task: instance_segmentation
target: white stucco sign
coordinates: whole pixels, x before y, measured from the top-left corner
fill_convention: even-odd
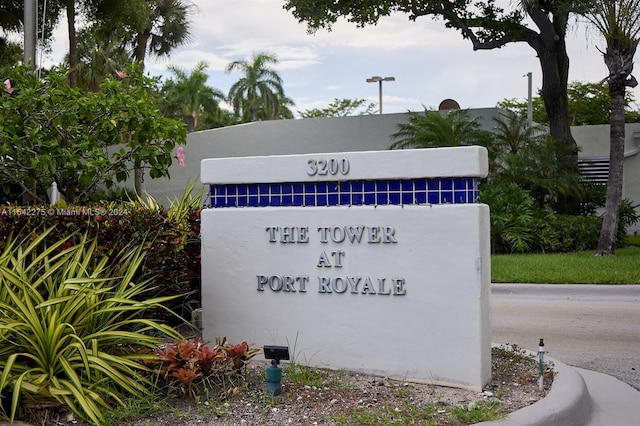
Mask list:
[[[487,175],[487,151],[479,147],[208,159],[202,161],[201,180],[210,186],[210,207],[202,211],[202,318],[204,339],[213,341],[216,335],[235,341],[247,340],[259,345],[288,345],[297,363],[479,389],[490,380],[489,207],[478,202],[479,178]]]

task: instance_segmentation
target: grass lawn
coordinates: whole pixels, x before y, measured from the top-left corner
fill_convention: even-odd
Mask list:
[[[522,254],[492,255],[492,283],[542,283],[567,284],[640,284],[640,237],[636,236],[629,239],[629,246],[616,250],[614,256],[594,256],[594,251],[571,253],[547,254]]]

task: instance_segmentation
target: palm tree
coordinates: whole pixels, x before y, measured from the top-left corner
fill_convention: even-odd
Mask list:
[[[256,121],[260,118],[268,120],[278,118],[281,112],[282,100],[286,99],[282,85],[282,79],[276,71],[268,67],[271,64],[275,65],[279,62],[276,57],[267,53],[259,53],[254,55],[251,61],[243,60],[238,60],[229,64],[226,69],[227,73],[237,70],[243,73],[243,77],[231,86],[228,96],[228,100],[233,106],[235,114],[242,117],[248,115],[251,121]]]
[[[99,32],[94,29],[89,29],[82,32],[78,35],[78,60],[77,69],[78,87],[84,88],[88,90],[97,91],[100,89],[100,85],[106,76],[113,76],[117,71],[122,70],[129,61],[126,50],[120,46],[114,44],[110,39],[102,37]]]
[[[136,34],[134,40],[130,43],[133,47],[134,51],[133,57],[143,65],[146,58],[146,54],[149,53],[154,56],[169,56],[174,49],[188,42],[191,38],[190,29],[190,18],[193,8],[192,4],[184,0],[152,0],[149,4],[149,14],[146,24],[142,30]]]
[[[294,117],[293,111],[290,108],[295,106],[294,100],[286,96],[279,97],[278,119],[293,119]]]
[[[561,140],[551,137],[546,126],[536,125],[529,126],[526,114],[511,112],[494,118],[495,125],[493,143],[489,149],[490,157],[490,181],[502,187],[507,191],[510,185],[515,184],[528,193],[535,202],[535,206],[540,209],[552,208],[559,199],[568,198],[583,199],[584,195],[579,178],[579,174],[562,166],[559,159],[568,154],[566,146]]]
[[[168,56],[173,49],[186,43],[190,38],[190,17],[193,5],[183,0],[151,0],[146,5],[148,14],[145,18],[142,28],[138,29],[132,40],[128,43],[133,49],[133,58],[138,61],[143,69],[147,52],[154,56]],[[134,168],[134,183],[137,194],[142,195],[142,169]]]
[[[491,133],[487,131],[482,130],[477,120],[469,117],[468,110],[456,110],[444,112],[429,110],[426,107],[424,113],[409,112],[408,122],[397,124],[398,131],[390,137],[395,141],[389,148],[393,149],[416,148],[424,148],[469,145],[479,145],[486,146],[490,145]]]
[[[77,87],[77,36],[75,20],[76,20],[76,6],[74,0],[60,0],[66,11],[68,29],[69,49],[68,57],[68,61],[70,69],[69,78],[70,87],[74,88]]]
[[[208,66],[205,62],[199,62],[189,75],[179,68],[174,66],[167,67],[173,73],[176,79],[175,81],[171,79],[165,83],[164,91],[166,95],[169,108],[175,110],[187,124],[188,132],[194,132],[198,125],[198,119],[205,106],[210,113],[213,110],[219,110],[219,102],[225,99],[224,94],[217,89],[212,88],[206,85],[206,80],[209,78],[205,72]]]
[[[619,211],[622,197],[625,132],[625,117],[624,102],[626,87],[634,87],[638,84],[632,73],[634,64],[633,60],[640,38],[640,0],[601,0],[592,2],[592,8],[585,16],[587,20],[604,38],[607,45],[603,55],[609,74],[607,78],[611,103],[610,146],[610,164],[605,207],[597,255],[613,255],[615,238],[618,228]]]
[[[546,133],[544,126],[537,125],[529,126],[526,115],[517,113],[509,112],[507,116],[503,116],[495,117],[493,121],[496,125],[494,133],[494,141],[496,149],[504,153],[518,154],[527,143],[532,140],[542,136]]]

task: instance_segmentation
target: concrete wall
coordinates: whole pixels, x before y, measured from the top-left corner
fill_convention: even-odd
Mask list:
[[[171,179],[145,179],[145,189],[163,204],[182,195],[187,182],[196,182],[198,188],[203,188],[200,184],[200,161],[205,158],[238,157],[246,156],[375,150],[386,150],[392,143],[390,135],[397,131],[397,124],[406,122],[406,114],[385,114],[349,117],[285,120],[250,123],[189,134],[186,149],[185,168],[174,163],[170,169]],[[626,157],[624,167],[624,181],[623,196],[640,205],[640,123],[626,125]],[[609,145],[609,125],[572,127],[572,132],[581,150],[579,157],[608,157]],[[484,130],[494,130],[493,118],[504,113],[495,108],[469,110],[471,116],[479,118]],[[640,224],[628,230],[632,232],[640,232]]]
[[[387,150],[392,143],[391,135],[397,131],[397,124],[406,122],[407,114],[393,114],[370,115],[346,117],[285,120],[257,122],[197,132],[188,135],[188,140],[185,150],[186,155],[185,167],[181,167],[174,162],[170,169],[170,179],[146,179],[144,183],[146,191],[163,204],[182,195],[187,182],[200,182],[200,160],[207,158],[236,157],[268,155],[379,150]],[[470,110],[470,115],[478,118],[483,129],[494,130],[493,118],[500,114],[500,110],[492,108]],[[132,182],[128,186],[133,187]]]
[[[204,340],[213,341],[216,336],[225,336],[231,341],[249,340],[257,345],[287,345],[298,363],[430,383],[457,386],[479,391],[491,378],[489,208],[472,197],[446,204],[419,203],[419,187],[443,193],[442,179],[474,180],[487,174],[487,153],[483,147],[460,147],[423,150],[380,151],[207,159],[202,164],[203,181],[214,186],[215,199],[233,200],[202,211],[202,319]],[[357,205],[352,202],[362,189],[342,189],[339,197],[321,206],[306,200],[303,205],[284,205],[280,197],[286,187],[318,199],[323,196],[317,187],[363,181],[380,183],[375,192],[394,192],[392,184],[401,182],[411,196],[397,204]],[[238,194],[261,190],[270,197],[278,193],[276,204],[238,208]],[[329,174],[314,173],[307,168],[313,161],[333,158],[350,165]]]

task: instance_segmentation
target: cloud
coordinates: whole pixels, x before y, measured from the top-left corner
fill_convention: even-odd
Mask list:
[[[358,99],[364,98],[377,103],[377,87],[364,81],[373,75],[395,76],[397,81],[384,85],[384,112],[403,112],[409,109],[421,111],[422,105],[437,106],[444,98],[454,98],[464,107],[488,107],[505,98],[525,99],[527,95],[527,79],[522,76],[528,72],[533,72],[534,91],[542,85],[540,65],[533,50],[523,43],[489,51],[473,51],[471,43],[454,30],[445,28],[443,21],[422,17],[413,22],[406,15],[398,14],[382,18],[377,25],[361,28],[340,18],[331,32],[320,30],[313,35],[307,34],[305,24],[298,23],[292,14],[282,8],[283,1],[265,0],[244,0],[230,1],[192,0],[198,5],[194,17],[191,43],[176,50],[169,59],[148,61],[147,70],[154,75],[170,76],[165,67],[171,63],[189,71],[200,61],[208,62],[208,84],[225,92],[239,78],[237,73],[228,74],[223,71],[231,61],[250,58],[254,53],[263,51],[275,54],[280,61],[276,68],[283,79],[286,92],[297,104],[294,110],[324,107],[336,98]],[[584,30],[578,24],[566,39],[571,61],[570,80],[598,81],[608,74],[601,55],[594,46],[595,38],[585,41]],[[48,66],[59,62],[68,49],[63,18],[56,34],[54,52],[44,64]],[[499,0],[500,5],[512,9],[518,4],[512,0]],[[640,92],[638,87],[634,92],[637,97]]]

